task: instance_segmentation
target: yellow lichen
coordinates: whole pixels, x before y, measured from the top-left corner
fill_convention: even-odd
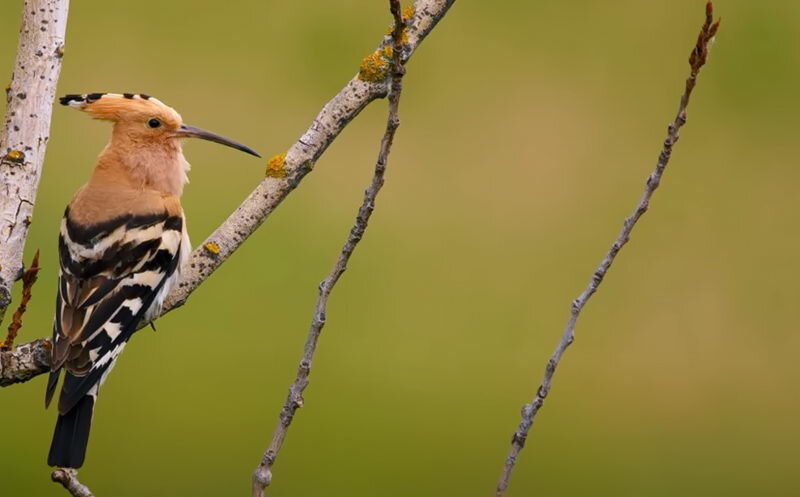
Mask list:
[[[266,177],[279,178],[283,178],[287,176],[287,171],[285,167],[285,163],[286,153],[281,153],[270,158],[267,164],[266,173]]]
[[[210,253],[214,255],[218,255],[221,251],[220,247],[217,243],[212,241],[213,242],[209,242],[204,245],[205,249],[209,251]]]
[[[24,163],[25,159],[25,155],[24,152],[15,149],[10,151],[6,154],[5,159],[15,163]]]
[[[387,74],[388,64],[383,58],[383,51],[379,49],[379,50],[367,56],[363,59],[359,69],[359,80],[370,82],[378,82],[384,80]]]
[[[415,14],[415,9],[414,5],[409,5],[411,6],[406,7],[403,12],[402,15],[402,19],[406,21],[407,21],[413,18]]]
[[[65,52],[65,50],[64,45],[59,45],[56,50],[56,53],[57,57],[61,58],[64,56]]]

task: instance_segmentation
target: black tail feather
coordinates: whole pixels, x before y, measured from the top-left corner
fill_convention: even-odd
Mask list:
[[[60,369],[51,372],[49,376],[48,385],[46,390],[45,403],[45,408],[49,407],[51,401],[55,392],[60,374]]]
[[[48,465],[53,466],[75,468],[81,467],[84,461],[89,435],[94,404],[94,397],[90,395],[85,395],[70,411],[63,415],[59,415],[54,434],[48,458]]]

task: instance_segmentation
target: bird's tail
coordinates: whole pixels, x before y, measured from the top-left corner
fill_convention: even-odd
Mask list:
[[[48,458],[48,464],[52,466],[78,468],[83,464],[87,447],[95,399],[93,395],[85,395],[67,414],[59,415],[56,426]]]
[[[45,408],[49,407],[49,403],[50,404],[56,389],[61,370],[62,369],[58,369],[50,372],[48,383],[46,391],[45,402]]]

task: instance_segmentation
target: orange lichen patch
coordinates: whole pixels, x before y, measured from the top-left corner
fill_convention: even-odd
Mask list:
[[[391,45],[386,45],[363,59],[359,71],[359,80],[370,82],[379,82],[386,78],[388,72],[389,64],[393,55],[393,49]]]
[[[266,171],[266,176],[274,178],[283,178],[287,176],[287,171],[285,167],[285,163],[286,153],[281,153],[274,156],[268,160]]]
[[[204,247],[207,251],[214,255],[218,255],[221,251],[220,247],[217,243],[212,241],[205,244]]]
[[[414,17],[415,13],[415,9],[414,5],[409,5],[411,6],[406,7],[403,12],[402,14],[402,18],[404,21],[408,21]]]
[[[14,163],[21,164],[25,162],[25,156],[24,152],[15,149],[10,151],[5,155],[5,159]]]

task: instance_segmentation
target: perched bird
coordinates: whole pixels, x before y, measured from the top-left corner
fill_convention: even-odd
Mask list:
[[[213,141],[258,156],[252,149],[210,132],[183,124],[181,116],[172,108],[145,94],[92,93],[83,95],[65,95],[59,103],[86,111],[92,118],[114,122],[111,140],[100,155],[89,181],[77,191],[66,210],[61,224],[59,242],[60,270],[54,323],[51,371],[46,393],[46,405],[50,404],[62,369],[66,370],[58,405],[58,418],[48,458],[50,466],[77,468],[84,463],[93,409],[101,386],[133,333],[158,315],[166,295],[178,277],[179,268],[190,252],[190,244],[180,200],[190,167],[182,152],[181,139],[192,137]]]

